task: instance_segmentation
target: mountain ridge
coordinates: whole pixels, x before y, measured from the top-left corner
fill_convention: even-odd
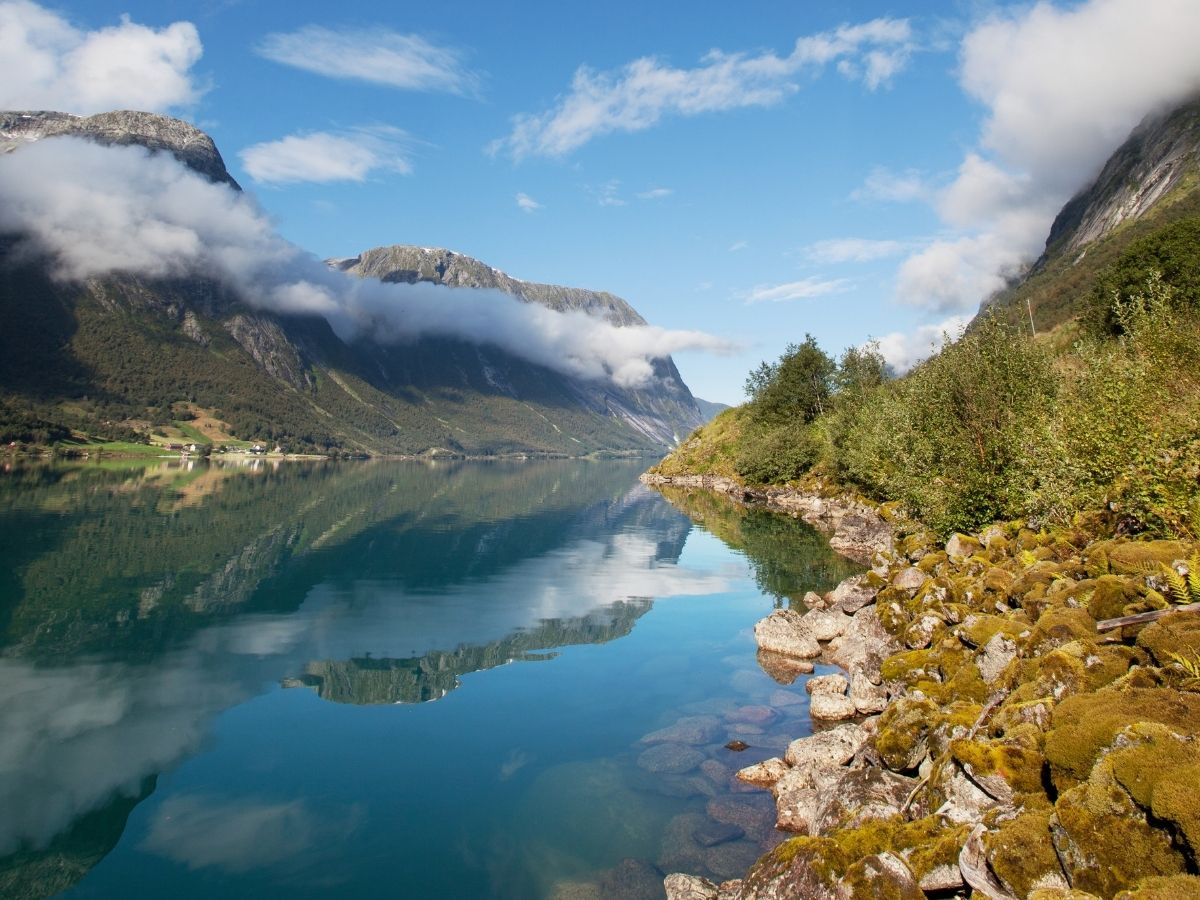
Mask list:
[[[180,422],[186,411],[199,407],[237,438],[275,442],[294,449],[411,455],[659,453],[703,422],[702,413],[669,357],[654,360],[651,384],[637,389],[569,376],[489,344],[437,337],[402,345],[338,337],[324,318],[264,311],[210,278],[157,279],[125,273],[68,284],[51,278],[50,259],[17,252],[19,235],[0,235],[0,438],[25,442],[74,430],[124,438]],[[346,274],[395,282],[425,281],[460,288],[490,288],[559,311],[580,310],[622,327],[646,323],[626,301],[606,292],[521,281],[454,251],[394,245],[330,264]],[[0,112],[0,153],[16,152],[33,141],[71,136],[109,145],[137,145],[169,154],[209,179],[240,191],[211,138],[183,120],[124,111],[85,117],[49,112]]]

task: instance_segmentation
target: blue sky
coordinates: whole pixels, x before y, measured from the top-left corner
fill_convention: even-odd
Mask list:
[[[319,256],[347,256],[391,242],[446,247],[477,257],[517,277],[611,291],[629,300],[650,322],[674,329],[700,329],[738,344],[732,355],[683,352],[675,358],[697,396],[738,403],[746,371],[810,332],[831,352],[876,336],[900,366],[974,311],[983,295],[1040,248],[1052,215],[1151,107],[1175,101],[1200,84],[1191,43],[1169,33],[1199,34],[1194,5],[1173,0],[1004,5],[977,3],[566,3],[198,2],[88,1],[47,5],[0,1],[0,33],[38,12],[68,22],[77,43],[106,28],[159,47],[177,83],[147,69],[140,94],[114,76],[112,94],[86,97],[67,78],[0,90],[5,108],[150,105],[196,122],[215,138],[233,174],[273,217],[284,236]],[[1157,32],[1157,46],[1128,51],[1140,28]],[[192,32],[163,30],[178,22],[191,22]],[[70,68],[70,50],[61,50],[56,64]],[[1118,44],[1131,59],[1111,63]]]

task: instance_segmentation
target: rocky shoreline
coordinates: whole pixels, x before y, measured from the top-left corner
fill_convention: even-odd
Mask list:
[[[830,534],[833,547],[872,568],[823,595],[808,594],[805,612],[778,610],[756,625],[760,664],[778,679],[803,675],[818,661],[839,666],[844,674],[808,678],[810,717],[825,728],[791,743],[784,754],[742,769],[739,780],[772,793],[778,830],[795,835],[761,858],[744,878],[719,884],[681,872],[665,878],[670,900],[754,900],[758,898],[955,897],[1018,898],[1166,898],[1199,897],[1200,803],[1193,798],[1200,783],[1200,613],[1174,610],[1154,623],[1098,630],[1097,621],[1181,604],[1200,592],[1197,548],[1185,542],[1100,539],[1078,528],[1046,533],[1013,522],[942,542],[920,526],[855,500],[782,489],[750,490],[725,477],[647,475],[645,483],[711,490],[797,515]]]

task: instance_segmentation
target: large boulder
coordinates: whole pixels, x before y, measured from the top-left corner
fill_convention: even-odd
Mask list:
[[[759,648],[764,651],[804,659],[811,659],[820,655],[821,649],[818,641],[804,621],[804,617],[793,609],[777,610],[754,626],[755,639]]]

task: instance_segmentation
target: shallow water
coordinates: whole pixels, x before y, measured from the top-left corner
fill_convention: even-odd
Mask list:
[[[37,466],[0,474],[0,896],[281,896],[570,898],[654,896],[663,873],[682,869],[720,879],[737,876],[776,838],[768,796],[737,789],[731,771],[779,751],[810,728],[803,684],[781,686],[757,668],[750,627],[772,607],[826,588],[853,570],[804,524],[703,495],[671,494],[671,503],[636,482],[642,462],[371,463],[266,465]],[[740,754],[723,748],[734,737],[752,746]]]

